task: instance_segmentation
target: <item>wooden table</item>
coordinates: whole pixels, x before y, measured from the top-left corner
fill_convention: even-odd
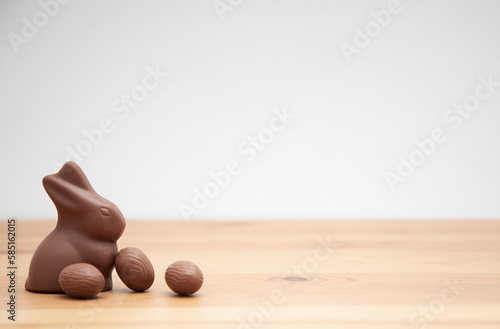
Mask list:
[[[19,220],[17,228],[18,273],[17,280],[17,320],[15,324],[7,320],[8,312],[2,311],[0,322],[2,328],[26,327],[43,328],[232,328],[236,329],[263,328],[346,328],[396,328],[500,328],[500,221],[229,221],[191,222],[129,221],[124,234],[119,241],[119,248],[134,246],[146,252],[155,267],[156,280],[149,292],[133,294],[114,273],[115,288],[92,300],[76,300],[61,294],[41,294],[24,291],[24,284],[31,256],[39,242],[52,230],[55,222],[31,222]],[[205,284],[194,297],[178,297],[169,290],[162,277],[166,268],[172,261],[187,259],[199,265],[205,276]],[[2,308],[6,309],[8,277],[1,275]],[[5,240],[7,223],[3,223],[1,229],[3,268],[7,267]]]

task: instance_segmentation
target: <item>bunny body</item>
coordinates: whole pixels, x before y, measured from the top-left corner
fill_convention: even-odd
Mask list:
[[[55,228],[39,245],[32,258],[25,286],[27,290],[39,292],[62,292],[58,282],[59,274],[63,268],[69,265],[82,262],[91,264],[98,268],[104,276],[105,280],[104,290],[112,289],[112,272],[114,265],[114,260],[118,250],[116,242],[125,229],[125,221],[119,209],[113,203],[97,194],[93,189],[80,167],[75,162],[67,162],[58,173],[44,177],[43,186],[56,206],[58,214],[58,220]]]

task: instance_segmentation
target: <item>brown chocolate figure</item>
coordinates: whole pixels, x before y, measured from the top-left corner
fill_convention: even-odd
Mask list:
[[[62,269],[69,265],[76,263],[88,263],[93,265],[101,271],[105,278],[104,290],[110,290],[112,286],[112,272],[114,265],[114,260],[118,250],[116,242],[125,229],[125,220],[118,207],[95,192],[81,168],[75,162],[66,162],[58,173],[43,177],[43,186],[57,208],[58,218],[56,227],[39,245],[32,258],[25,286],[27,290],[38,292],[62,292],[58,282],[58,276]]]

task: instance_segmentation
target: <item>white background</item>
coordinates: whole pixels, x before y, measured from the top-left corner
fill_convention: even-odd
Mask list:
[[[82,131],[96,129],[102,119],[109,118],[115,127],[80,163],[97,192],[116,203],[127,219],[181,219],[179,204],[192,205],[193,189],[201,189],[212,180],[209,172],[223,169],[230,160],[239,161],[242,171],[192,219],[200,219],[377,218],[412,219],[419,218],[500,218],[500,87],[455,129],[443,120],[443,113],[474,93],[480,75],[500,82],[500,1],[457,1],[401,0],[399,13],[348,63],[341,49],[342,41],[353,45],[357,29],[374,20],[370,12],[386,9],[389,1],[296,1],[233,0],[232,10],[217,14],[213,1],[72,1],[59,7],[56,13],[15,51],[8,35],[22,35],[23,17],[32,22],[34,15],[43,10],[37,1],[1,1],[0,6],[0,217],[15,216],[21,219],[54,219],[57,211],[41,186],[42,176],[53,173],[53,162],[63,162],[70,148],[75,149],[85,138]],[[448,139],[392,192],[384,176],[387,171],[397,173],[400,155],[406,158],[416,149],[414,140],[428,138],[436,127],[444,130]],[[238,145],[267,126],[275,108],[285,108],[296,117],[251,162],[238,152]],[[148,67],[158,67],[171,74],[122,120],[112,109],[113,102],[142,83]]]

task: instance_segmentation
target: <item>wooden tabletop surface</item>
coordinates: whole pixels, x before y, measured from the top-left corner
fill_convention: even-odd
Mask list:
[[[118,242],[119,248],[135,246],[148,255],[156,271],[156,280],[148,292],[136,293],[129,291],[114,272],[114,289],[90,300],[76,300],[61,294],[42,294],[25,291],[24,285],[31,257],[38,244],[53,229],[55,222],[33,222],[17,220],[16,322],[9,321],[7,309],[9,277],[1,275],[1,303],[3,309],[0,324],[2,328],[215,328],[219,329],[280,328],[342,328],[346,329],[395,328],[500,328],[500,221],[202,221],[196,222],[129,221],[124,234]],[[197,264],[204,273],[205,281],[201,290],[192,297],[179,297],[172,293],[165,284],[164,273],[169,264],[183,258]],[[0,227],[2,262],[3,270],[8,273],[6,238],[7,222]]]

